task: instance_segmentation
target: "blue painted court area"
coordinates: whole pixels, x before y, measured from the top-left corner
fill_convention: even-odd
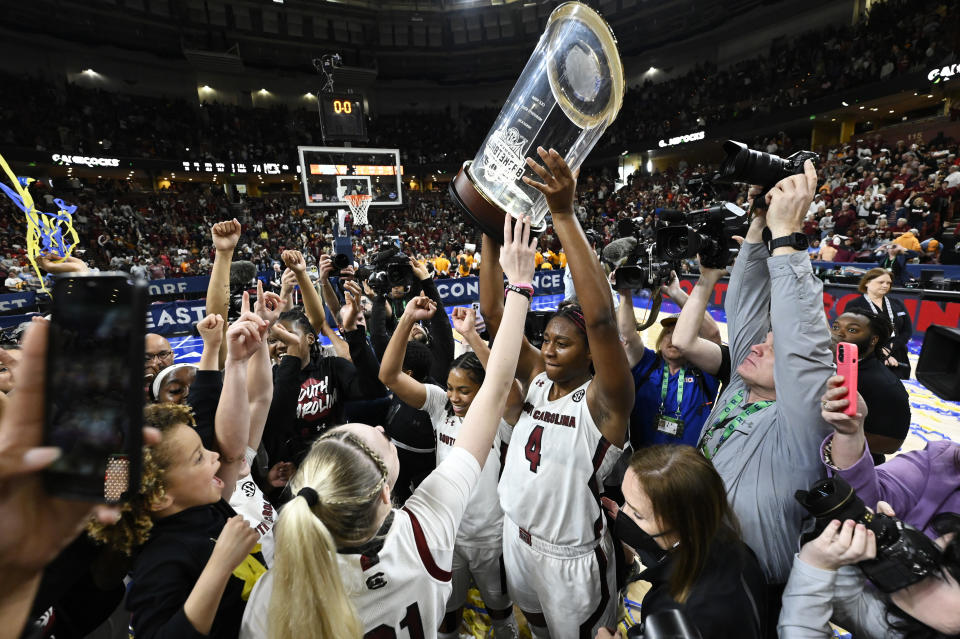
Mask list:
[[[910,396],[911,408],[911,418],[910,435],[904,446],[905,449],[922,448],[926,442],[944,439],[960,442],[960,403],[942,400],[934,395],[915,379],[911,379],[904,382]],[[170,338],[177,362],[194,363],[199,361],[202,349],[202,340],[198,337],[188,335]],[[555,310],[564,296],[558,294],[533,298],[532,310]],[[923,341],[919,338],[914,338],[909,345],[911,361],[915,365]],[[640,311],[650,308],[650,296],[634,296],[634,308]],[[724,310],[711,310],[711,315],[721,326],[721,330],[725,335],[726,319]],[[664,302],[661,309],[661,316],[679,312],[678,308],[670,302]],[[456,306],[444,307],[449,317]],[[329,344],[329,340],[321,337],[323,344]],[[654,331],[659,329],[656,325],[649,330]]]

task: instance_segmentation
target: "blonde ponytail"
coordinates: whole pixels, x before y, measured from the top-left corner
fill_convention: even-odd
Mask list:
[[[316,493],[317,503],[311,506],[305,497],[297,496],[283,508],[274,530],[276,548],[273,568],[273,585],[268,613],[270,639],[300,639],[307,636],[322,639],[361,639],[363,629],[341,576],[337,556],[337,548],[359,545],[369,540],[377,531],[380,496],[387,481],[387,468],[383,460],[359,438],[343,430],[335,430],[315,442],[288,487],[295,496],[303,488],[311,488]]]
[[[345,589],[339,570],[333,538],[321,519],[314,515],[305,499],[297,497],[285,506],[274,529],[276,549],[273,571],[273,589],[268,611],[270,639],[299,639],[303,637],[315,637],[319,639],[359,639],[363,633],[356,611]]]

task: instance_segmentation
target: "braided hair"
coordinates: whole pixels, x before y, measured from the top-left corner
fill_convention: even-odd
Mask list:
[[[558,310],[551,316],[549,321],[559,317],[567,320],[573,324],[582,334],[585,342],[588,344],[588,337],[585,319],[580,305],[575,303],[564,303],[558,307]]]
[[[271,636],[280,639],[293,639],[306,636],[331,639],[347,636],[360,637],[362,630],[355,608],[341,576],[337,555],[339,549],[360,547],[378,532],[382,488],[390,483],[388,468],[383,458],[359,437],[345,429],[338,427],[316,440],[289,485],[294,495],[298,495],[283,508],[275,526],[276,550],[273,567],[273,587],[268,612]]]
[[[288,322],[292,325],[298,328],[306,335],[313,335],[315,339],[310,346],[309,356],[312,361],[318,361],[322,356],[322,351],[319,339],[317,339],[317,332],[307,317],[301,309],[296,308],[291,310],[282,312],[278,318],[277,322]]]

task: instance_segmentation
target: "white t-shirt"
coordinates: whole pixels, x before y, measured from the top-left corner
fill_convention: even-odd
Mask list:
[[[438,627],[445,613],[445,605],[452,591],[451,578],[453,551],[458,526],[480,475],[480,467],[473,455],[461,448],[456,448],[418,487],[402,509],[394,511],[394,519],[380,552],[374,557],[352,554],[337,554],[341,577],[358,613],[365,634],[378,630],[384,636],[436,638]],[[268,611],[272,588],[272,571],[268,571],[255,585],[245,609],[240,634],[241,639],[266,639],[268,631]],[[422,630],[421,634],[414,634],[415,629]]]
[[[242,470],[228,504],[241,516],[260,534],[261,551],[268,567],[272,565],[275,546],[273,530],[276,515],[273,507],[253,480],[250,474],[250,467],[258,452],[248,447],[245,453],[246,465]]]
[[[523,412],[512,432],[499,488],[499,495],[504,513],[516,524],[540,539],[556,545],[577,546],[601,539],[605,523],[599,501],[603,481],[613,468],[623,451],[603,438],[587,407],[586,392],[592,380],[553,402],[548,399],[553,384],[544,372],[532,381],[525,400]]]
[[[500,547],[502,543],[502,524],[503,512],[500,506],[497,490],[501,470],[500,451],[500,436],[498,432],[480,475],[480,479],[470,498],[470,502],[462,518],[456,544],[469,547]],[[436,438],[436,458],[438,465],[445,460],[454,449],[454,445],[463,420],[446,409],[448,399],[446,393],[435,385],[425,383],[426,399],[420,410],[427,412],[430,416]],[[505,426],[501,419],[501,429]]]

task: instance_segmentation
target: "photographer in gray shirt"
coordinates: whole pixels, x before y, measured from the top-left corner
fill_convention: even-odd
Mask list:
[[[804,163],[805,173],[783,179],[766,195],[767,211],[755,215],[731,273],[725,304],[733,374],[705,424],[699,443],[700,451],[712,461],[724,481],[731,504],[742,525],[744,541],[755,551],[769,584],[769,606],[774,626],[797,544],[803,512],[793,495],[825,474],[817,456],[820,443],[832,430],[820,415],[820,397],[834,369],[830,336],[824,313],[821,281],[814,275],[805,251],[788,245],[776,247],[771,254],[761,234],[769,226],[773,241],[799,232],[816,187],[817,175],[811,162]]]

